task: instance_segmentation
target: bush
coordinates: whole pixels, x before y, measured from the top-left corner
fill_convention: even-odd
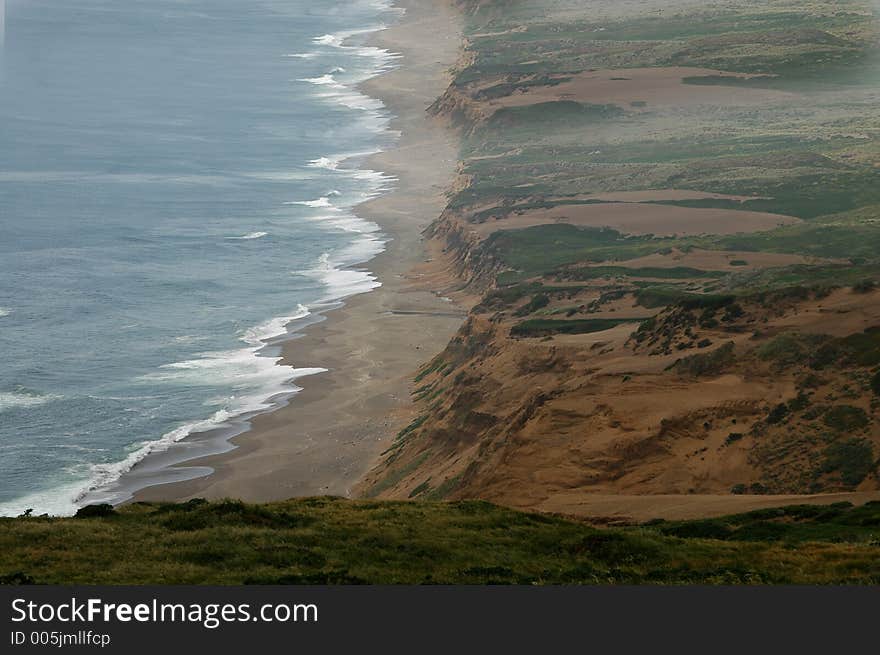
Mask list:
[[[880,396],[880,371],[873,376],[871,383],[871,388],[875,395]]]
[[[878,285],[872,280],[864,280],[857,283],[853,286],[853,291],[856,293],[867,293],[875,289]]]
[[[783,421],[787,417],[790,412],[789,407],[784,403],[780,403],[772,410],[766,419],[766,422],[770,424],[777,424]]]
[[[735,362],[734,343],[729,342],[709,353],[691,355],[675,362],[670,368],[682,374],[697,376],[718,374]]]
[[[865,411],[858,407],[847,405],[839,405],[829,408],[825,413],[823,419],[824,423],[829,427],[841,432],[851,432],[862,429],[868,425],[869,419]]]
[[[515,337],[540,337],[557,334],[583,334],[600,332],[611,329],[622,324],[640,322],[639,318],[625,318],[623,319],[592,319],[570,320],[535,319],[527,320],[514,326],[511,330],[511,335]]]
[[[846,441],[833,444],[825,450],[825,461],[822,469],[823,473],[839,472],[841,480],[847,486],[854,487],[861,483],[876,466],[874,459],[873,446],[866,439],[855,438]]]
[[[728,539],[732,533],[731,527],[719,520],[699,520],[663,529],[662,532],[668,535],[688,539],[696,538],[703,539],[712,539],[723,540]]]
[[[525,316],[535,312],[548,306],[550,302],[550,299],[548,295],[544,293],[539,293],[533,297],[531,301],[516,311],[514,316]]]
[[[81,508],[75,513],[75,518],[101,518],[111,516],[115,514],[115,511],[112,505],[108,504],[96,504],[94,505],[88,505]]]
[[[29,575],[22,572],[15,572],[7,575],[0,575],[0,585],[9,586],[14,586],[35,585],[36,581]]]

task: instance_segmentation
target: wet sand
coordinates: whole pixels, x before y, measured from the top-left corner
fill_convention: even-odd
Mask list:
[[[448,71],[457,58],[460,41],[460,17],[451,6],[429,0],[402,0],[397,3],[408,11],[400,23],[374,36],[372,43],[404,55],[400,69],[364,83],[364,92],[383,100],[397,118],[391,128],[403,133],[396,149],[375,156],[364,165],[398,177],[395,192],[359,206],[357,214],[378,223],[392,240],[384,253],[364,266],[378,275],[383,287],[348,300],[342,308],[329,312],[324,323],[308,328],[304,336],[283,344],[284,363],[297,367],[324,367],[330,371],[300,380],[303,389],[284,408],[253,418],[251,430],[232,439],[236,450],[179,464],[178,469],[213,469],[213,474],[190,480],[148,487],[136,493],[134,500],[180,500],[192,497],[219,498],[232,497],[257,502],[311,495],[347,495],[414,414],[409,394],[416,369],[444,347],[465,318],[465,310],[441,298],[440,289],[430,290],[410,271],[427,259],[421,231],[440,214],[446,204],[445,193],[453,181],[458,157],[456,136],[428,117],[425,110],[449,84]]]

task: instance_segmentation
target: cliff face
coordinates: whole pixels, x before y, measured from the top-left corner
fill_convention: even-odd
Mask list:
[[[421,371],[414,391],[422,413],[396,440],[383,464],[367,479],[368,494],[391,498],[482,498],[514,506],[553,509],[555,499],[590,493],[659,494],[806,493],[879,489],[875,460],[880,450],[880,421],[870,388],[871,368],[858,363],[880,359],[880,332],[860,330],[880,319],[880,291],[863,296],[844,289],[827,297],[791,300],[783,296],[758,299],[708,320],[703,310],[671,308],[650,319],[591,334],[530,338],[511,336],[511,320],[478,307],[450,345]],[[797,352],[821,341],[829,351],[830,361],[797,361]],[[831,313],[837,316],[836,336],[827,335]],[[715,326],[711,321],[737,314]],[[860,454],[868,453],[862,465],[856,464]]]
[[[757,3],[723,11],[687,7],[661,16],[646,3],[510,2],[499,0],[458,0],[469,30],[453,82],[429,111],[458,131],[462,140],[460,175],[444,212],[426,231],[430,248],[474,306],[457,337],[416,375],[412,390],[418,413],[360,487],[364,495],[394,498],[483,498],[515,506],[561,511],[576,499],[598,494],[797,494],[876,489],[880,440],[880,262],[876,255],[880,209],[877,124],[858,108],[862,90],[817,91],[817,80],[839,78],[837,64],[862,61],[877,30],[866,14],[832,15],[810,3],[790,3],[778,14]],[[788,20],[807,27],[788,30]]]
[[[496,258],[483,240],[475,233],[470,224],[461,214],[448,209],[426,231],[426,236],[439,244],[450,264],[450,270],[457,278],[463,289],[471,293],[483,293],[494,285],[496,276],[505,268],[503,263]]]

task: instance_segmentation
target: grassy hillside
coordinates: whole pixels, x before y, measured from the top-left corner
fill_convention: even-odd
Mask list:
[[[649,525],[602,529],[556,517],[515,511],[476,500],[450,503],[349,501],[335,498],[312,498],[265,505],[249,505],[234,501],[211,503],[197,500],[182,504],[139,504],[103,512],[88,508],[79,518],[34,518],[0,519],[0,579],[1,583],[108,584],[452,584],[630,584],[634,583],[775,584],[880,584],[880,502],[858,507],[845,503],[827,507],[800,506],[705,521],[653,522]]]

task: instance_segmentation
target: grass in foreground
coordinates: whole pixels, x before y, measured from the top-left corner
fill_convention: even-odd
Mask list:
[[[479,501],[444,503],[351,501],[334,498],[311,498],[264,505],[250,505],[235,501],[174,504],[136,504],[102,516],[71,518],[24,518],[0,520],[0,579],[3,583],[76,584],[556,584],[783,584],[880,583],[880,502],[854,508],[846,503],[826,508],[786,508],[707,521],[661,522],[635,527],[601,529],[556,517],[515,511]]]

